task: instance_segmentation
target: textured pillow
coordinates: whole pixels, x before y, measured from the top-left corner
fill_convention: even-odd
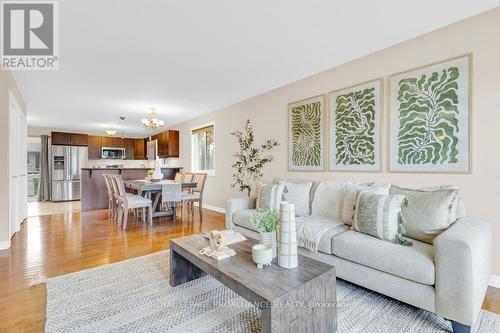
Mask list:
[[[310,193],[312,182],[302,182],[284,181],[280,181],[280,184],[284,186],[284,200],[295,205],[295,216],[305,216],[310,215],[309,200]]]
[[[353,217],[355,209],[356,199],[358,195],[361,191],[368,191],[375,194],[389,194],[390,184],[380,185],[368,185],[352,183],[348,183],[345,188],[345,193],[342,208],[342,222],[347,225],[352,225]]]
[[[403,195],[381,194],[376,194],[365,191],[361,191],[357,197],[356,206],[352,227],[352,229],[381,239],[397,243],[401,242],[400,227],[402,220],[400,217],[402,207],[408,204],[406,197]]]
[[[341,182],[326,181],[320,183],[317,187],[312,205],[312,215],[324,217],[336,222],[341,222],[342,220],[343,203],[345,194],[345,190],[348,184],[351,183]]]
[[[279,210],[281,201],[282,201],[283,197],[284,186],[280,184],[270,184],[260,183],[258,188],[256,204],[256,208],[259,210]]]
[[[455,222],[458,199],[458,188],[454,186],[445,186],[417,189],[410,189],[398,187],[393,185],[391,188],[391,193],[404,195],[410,200],[411,206],[402,209],[402,213],[407,223],[405,226],[406,230],[405,236],[422,241],[429,244],[433,244],[434,238],[447,229]]]

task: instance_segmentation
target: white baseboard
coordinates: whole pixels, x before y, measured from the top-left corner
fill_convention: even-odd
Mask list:
[[[500,289],[500,276],[496,275],[492,275],[489,282],[489,286],[493,287],[498,288]]]
[[[0,250],[2,250],[9,249],[11,245],[10,242],[11,241],[0,241]]]
[[[213,205],[203,204],[203,208],[206,209],[217,212],[225,214],[225,209],[220,207],[214,206]],[[194,205],[197,206],[198,206],[198,203],[195,202]]]

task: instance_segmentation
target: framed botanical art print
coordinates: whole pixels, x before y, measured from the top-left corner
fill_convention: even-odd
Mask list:
[[[330,93],[329,98],[330,111],[329,115],[330,131],[329,141],[330,153],[330,171],[381,171],[380,156],[380,128],[381,120],[383,79],[373,81],[350,87]]]
[[[324,165],[323,141],[324,131],[324,96],[318,96],[312,98],[294,103],[288,105],[288,151],[288,169],[291,171],[324,171]]]
[[[391,135],[390,140],[390,172],[428,172],[467,173],[471,172],[470,157],[471,67],[472,69],[471,55],[467,55],[390,76]]]

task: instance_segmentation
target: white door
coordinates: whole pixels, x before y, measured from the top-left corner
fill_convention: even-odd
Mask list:
[[[27,148],[26,144],[27,138],[27,130],[26,119],[13,95],[10,93],[9,126],[9,216],[9,231],[11,238],[14,233],[19,231],[21,223],[27,215]]]

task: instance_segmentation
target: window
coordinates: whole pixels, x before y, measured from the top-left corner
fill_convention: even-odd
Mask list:
[[[193,172],[204,172],[211,176],[215,176],[215,137],[214,124],[209,124],[199,128],[192,129],[191,141],[192,143],[192,168]]]

